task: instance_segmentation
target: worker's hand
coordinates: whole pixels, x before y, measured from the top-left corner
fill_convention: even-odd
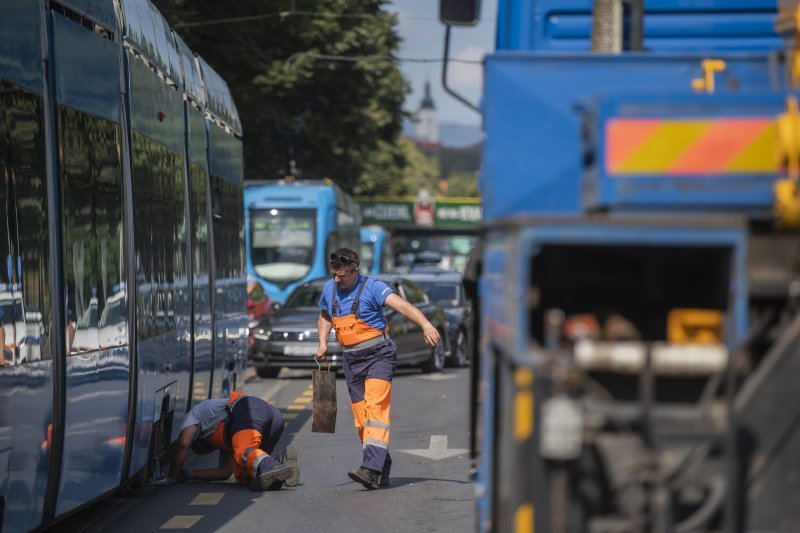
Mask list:
[[[320,344],[315,355],[316,360],[320,360],[324,359],[327,351],[327,344]]]
[[[440,335],[438,331],[435,326],[429,323],[423,328],[423,333],[425,340],[428,345],[432,347],[437,345],[440,341]]]

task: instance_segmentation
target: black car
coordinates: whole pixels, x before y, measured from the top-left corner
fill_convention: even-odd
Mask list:
[[[472,358],[473,339],[472,338],[474,316],[471,302],[466,298],[463,286],[463,274],[458,272],[429,267],[413,269],[404,276],[424,289],[430,298],[444,310],[447,318],[452,352],[447,362],[455,366],[466,366]]]
[[[314,358],[318,344],[317,322],[320,311],[318,304],[323,287],[328,278],[319,278],[300,285],[289,295],[285,304],[250,330],[250,341],[249,358],[260,377],[276,377],[282,367],[293,368],[317,368]],[[418,365],[426,372],[441,371],[450,352],[446,313],[431,301],[422,289],[407,279],[394,275],[381,275],[376,277],[389,285],[394,292],[416,306],[439,330],[443,341],[433,348],[426,345],[420,328],[410,320],[388,307],[384,307],[390,335],[397,346],[398,365]],[[327,360],[335,368],[342,368],[341,348],[332,330],[328,340]]]

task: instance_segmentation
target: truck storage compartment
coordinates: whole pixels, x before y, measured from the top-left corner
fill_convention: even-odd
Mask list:
[[[644,366],[644,353],[662,353],[668,339],[668,317],[674,309],[696,309],[718,311],[724,316],[730,304],[733,247],[724,245],[685,246],[634,244],[629,245],[563,244],[543,244],[531,258],[530,281],[532,298],[529,325],[532,337],[541,344],[547,344],[545,322],[548,311],[560,309],[565,326],[578,319],[578,329],[593,342],[596,356],[609,361],[612,353],[623,364],[595,365],[586,371],[616,399],[635,399],[638,394],[638,373]],[[682,368],[657,368],[656,401],[671,402],[695,401],[700,396],[709,376],[708,365],[698,364],[693,367],[690,362]],[[569,350],[576,349],[578,339],[563,325],[559,330],[561,346]],[[722,336],[712,352],[710,348],[705,355],[718,362]],[[579,347],[586,353],[588,344]],[[704,356],[700,348],[697,357]],[[669,356],[675,361],[674,352]]]

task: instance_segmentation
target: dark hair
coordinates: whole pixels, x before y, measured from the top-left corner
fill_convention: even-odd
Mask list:
[[[359,258],[357,252],[349,248],[343,247],[330,254],[329,261],[332,268],[337,268],[335,267],[354,265],[353,269],[359,265]]]

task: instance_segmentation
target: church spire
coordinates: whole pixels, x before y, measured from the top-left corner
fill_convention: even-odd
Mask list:
[[[435,110],[435,105],[430,93],[430,82],[426,80],[425,85],[425,94],[421,102],[420,110],[425,109]]]

